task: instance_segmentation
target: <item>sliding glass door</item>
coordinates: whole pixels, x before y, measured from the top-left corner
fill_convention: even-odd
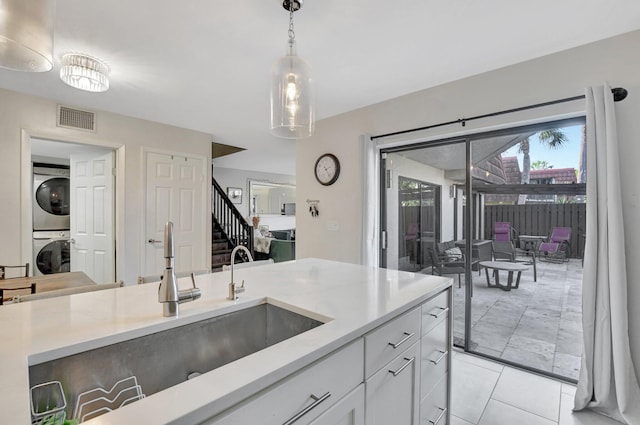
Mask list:
[[[398,176],[398,183],[398,239],[398,269],[409,271],[419,271],[431,265],[429,250],[435,249],[436,243],[440,241],[440,198],[441,186],[403,176]]]
[[[584,123],[580,118],[473,135],[465,138],[415,144],[382,150],[381,215],[382,245],[380,262],[383,267],[420,273],[453,277],[453,339],[455,345],[468,351],[523,368],[569,380],[576,380],[579,372],[581,349],[581,297],[582,259],[585,236],[585,171],[579,155]],[[564,156],[575,162],[575,166],[565,166]],[[548,149],[556,143],[557,153]]]

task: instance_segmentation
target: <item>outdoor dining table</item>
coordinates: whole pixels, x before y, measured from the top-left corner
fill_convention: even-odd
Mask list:
[[[522,271],[526,271],[530,268],[526,265],[507,261],[483,261],[479,264],[485,268],[487,283],[488,288],[499,288],[505,291],[510,291],[512,287],[518,288]],[[508,271],[507,285],[500,284],[499,277],[499,271]],[[493,270],[494,274],[495,283],[492,285],[489,275],[489,269]],[[513,273],[517,273],[515,284],[515,286],[513,286]]]

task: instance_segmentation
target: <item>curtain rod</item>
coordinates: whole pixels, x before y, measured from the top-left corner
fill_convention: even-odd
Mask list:
[[[450,125],[459,123],[464,127],[468,121],[492,117],[542,107],[578,100],[585,99],[585,95],[581,95],[531,105],[480,115],[467,118],[462,118],[455,120],[422,127],[399,131],[375,136],[370,137],[372,140],[409,133],[426,130],[438,127]],[[628,94],[627,90],[623,88],[613,88],[611,90],[615,102],[624,100]]]

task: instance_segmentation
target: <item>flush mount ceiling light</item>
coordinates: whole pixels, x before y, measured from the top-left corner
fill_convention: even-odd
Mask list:
[[[72,87],[87,91],[96,92],[103,92],[109,89],[109,70],[108,66],[98,59],[90,56],[79,54],[67,54],[63,56],[60,74],[61,80]]]
[[[289,13],[289,21],[287,54],[274,63],[271,74],[270,102],[271,110],[271,131],[274,136],[285,138],[299,138],[308,137],[313,134],[315,122],[314,97],[309,65],[302,59],[297,56],[293,19],[293,13],[301,8],[304,0],[284,0],[283,6]]]
[[[18,71],[39,72],[45,72],[51,70],[53,66],[53,31],[55,11],[55,0],[2,0],[0,4],[0,67]]]

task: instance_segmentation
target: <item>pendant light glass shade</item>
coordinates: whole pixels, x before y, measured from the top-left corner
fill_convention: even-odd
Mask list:
[[[51,70],[53,66],[53,32],[55,12],[55,0],[1,0],[0,5],[0,67],[18,71],[39,72],[45,72]]]
[[[109,89],[109,70],[108,66],[99,60],[90,56],[75,54],[67,54],[63,56],[62,65],[60,72],[60,77],[62,81],[71,86],[82,90],[94,92],[103,92]]]
[[[270,96],[271,108],[271,133],[277,137],[288,138],[302,138],[311,136],[314,131],[315,122],[314,99],[312,80],[310,76],[310,66],[295,54],[295,41],[290,42],[289,51],[287,55],[277,60],[272,67]]]

